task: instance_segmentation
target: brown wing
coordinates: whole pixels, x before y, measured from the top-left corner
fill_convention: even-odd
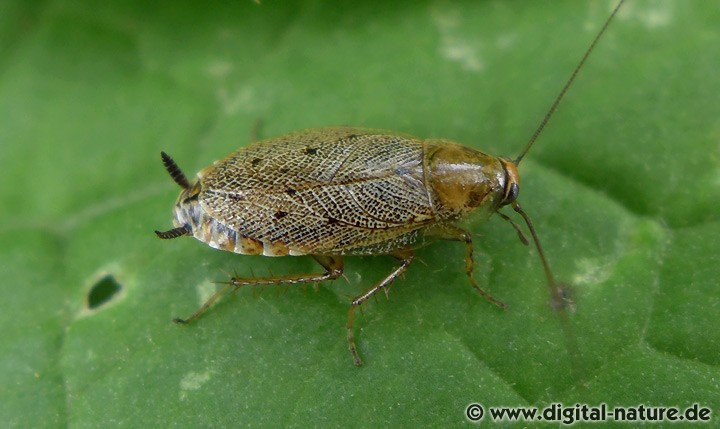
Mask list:
[[[420,141],[370,130],[343,128],[329,128],[298,132],[255,144],[237,151],[199,174],[203,189],[200,200],[204,209],[221,222],[244,236],[265,242],[282,242],[297,253],[317,254],[324,253],[353,253],[353,249],[376,248],[391,251],[407,244],[414,231],[434,221],[435,217],[423,177],[423,148]]]

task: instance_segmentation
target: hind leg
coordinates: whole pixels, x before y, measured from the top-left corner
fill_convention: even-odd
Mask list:
[[[275,276],[258,278],[249,278],[233,277],[227,282],[217,291],[194,313],[186,319],[175,318],[173,322],[180,324],[188,324],[198,318],[232,287],[235,289],[248,285],[296,284],[316,283],[322,281],[333,280],[342,275],[344,268],[344,261],[342,256],[320,256],[312,255],[315,260],[325,269],[325,272],[320,274],[299,274]]]

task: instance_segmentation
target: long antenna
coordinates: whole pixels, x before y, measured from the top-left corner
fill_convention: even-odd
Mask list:
[[[548,285],[551,291],[552,306],[557,312],[564,335],[565,341],[569,352],[572,371],[578,377],[582,375],[582,365],[578,351],[576,339],[571,326],[568,322],[568,318],[567,314],[564,310],[573,302],[564,294],[564,289],[560,284],[556,283],[548,262],[533,224],[527,214],[516,201],[512,203],[513,209],[523,217],[530,232],[540,257],[547,279]]]
[[[517,166],[533,145],[551,118],[581,69],[598,42],[603,35],[625,0],[620,0],[616,7],[608,18],[575,68],[543,119],[526,145],[520,154],[514,161]]]

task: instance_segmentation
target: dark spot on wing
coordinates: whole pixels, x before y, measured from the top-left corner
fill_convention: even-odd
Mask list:
[[[315,155],[318,153],[318,149],[316,148],[307,147],[305,150],[305,154],[310,155]]]
[[[288,215],[288,213],[283,211],[277,211],[274,215],[275,218],[278,219],[278,220],[283,218]]]

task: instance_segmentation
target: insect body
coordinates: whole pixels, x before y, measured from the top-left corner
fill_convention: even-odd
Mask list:
[[[438,239],[463,241],[466,246],[466,269],[473,286],[484,296],[499,306],[504,306],[478,287],[473,278],[472,241],[469,233],[455,226],[454,222],[471,211],[487,218],[502,206],[514,203],[519,191],[519,179],[514,162],[442,140],[420,140],[377,131],[351,128],[328,128],[293,133],[243,148],[200,172],[195,182],[190,184],[171,158],[163,153],[163,161],[170,174],[182,188],[174,209],[176,229],[156,233],[162,238],[174,238],[184,235],[191,235],[215,248],[242,254],[274,256],[311,255],[326,269],[322,274],[243,279],[234,278],[227,284],[236,287],[249,284],[285,283],[307,283],[337,278],[343,271],[343,255],[392,255],[400,260],[400,265],[375,287],[353,300],[348,323],[348,336],[355,363],[361,364],[353,341],[352,324],[354,309],[379,290],[384,289],[410,265],[413,250]],[[216,299],[218,295],[190,319],[195,318]]]
[[[499,207],[515,201],[519,187],[517,172],[512,162],[444,141],[425,141],[369,130],[346,128],[326,128],[294,133],[243,148],[200,172],[195,183],[183,189],[175,207],[175,224],[189,234],[213,247],[242,254],[273,256],[300,255],[353,255],[386,254],[418,247],[436,236],[458,235],[449,224],[473,209],[487,217]]]
[[[250,278],[233,277],[187,320],[175,319],[180,323],[188,323],[198,317],[231,287],[236,288],[246,285],[314,283],[338,278],[343,272],[345,255],[389,255],[398,259],[399,265],[377,284],[352,300],[347,323],[348,342],[355,364],[361,366],[354,339],[353,324],[355,309],[380,290],[386,290],[393,280],[407,270],[413,259],[413,250],[437,240],[461,241],[465,246],[465,271],[473,287],[485,298],[501,308],[506,307],[479,287],[473,277],[473,250],[471,234],[455,225],[469,212],[484,219],[496,212],[515,227],[522,241],[527,244],[518,226],[498,209],[509,205],[524,218],[539,252],[556,305],[562,299],[529,218],[517,202],[520,182],[516,166],[534,142],[612,17],[611,15],[520,156],[515,160],[492,156],[447,140],[423,140],[380,131],[350,128],[326,128],[293,133],[242,148],[198,173],[196,182],[190,183],[172,159],[162,152],[163,163],[173,179],[182,189],[174,208],[174,229],[155,233],[164,240],[189,235],[218,249],[249,255],[284,256],[310,255],[324,268],[322,273]]]

